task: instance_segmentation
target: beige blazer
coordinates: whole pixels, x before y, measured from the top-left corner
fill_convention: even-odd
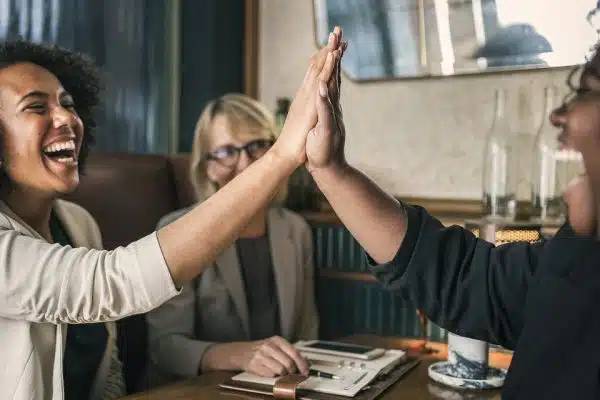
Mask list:
[[[184,377],[196,376],[204,353],[212,343],[250,340],[248,309],[242,276],[235,244],[224,251],[217,259],[213,268],[206,269],[201,275],[182,289],[182,294],[147,314],[149,334],[150,369],[148,382],[151,386]],[[280,310],[280,323],[282,336],[291,342],[300,339],[316,339],[318,334],[318,317],[315,304],[314,289],[313,240],[310,228],[303,218],[290,211],[274,207],[268,213],[267,220],[271,252]],[[165,225],[182,216],[188,209],[172,213],[163,218],[159,224]]]
[[[109,337],[107,348],[96,378],[92,399],[114,398],[122,393],[123,387],[115,342],[115,327],[112,321],[132,314],[146,312],[178,293],[168,271],[155,234],[150,235],[125,247],[110,251],[102,250],[101,236],[97,224],[87,211],[75,204],[59,200],[55,202],[55,210],[73,242],[74,248],[48,243],[11,210],[6,204],[0,201],[0,399],[31,400],[64,400],[62,363],[66,332],[70,323],[107,322]]]

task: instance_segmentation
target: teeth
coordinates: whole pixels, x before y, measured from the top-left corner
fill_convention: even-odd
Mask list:
[[[61,158],[57,158],[56,161],[69,165],[75,165],[77,164],[76,160],[72,157],[59,157]]]
[[[50,153],[57,152],[63,150],[75,150],[75,144],[74,140],[70,140],[64,142],[51,144],[43,149],[44,153]]]
[[[555,158],[560,161],[582,161],[583,159],[581,153],[575,150],[567,148],[563,149],[555,152],[554,157]]]

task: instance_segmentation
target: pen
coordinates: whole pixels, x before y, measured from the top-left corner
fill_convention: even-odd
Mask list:
[[[339,376],[329,373],[326,372],[313,369],[309,369],[309,375],[312,376],[330,379],[335,379],[337,380],[342,379]]]

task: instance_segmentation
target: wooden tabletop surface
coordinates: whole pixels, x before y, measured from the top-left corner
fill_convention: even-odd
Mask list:
[[[433,353],[421,356],[421,363],[391,387],[378,398],[383,400],[400,399],[418,400],[423,399],[450,399],[454,400],[473,399],[501,399],[500,390],[483,391],[479,390],[459,390],[443,386],[432,381],[428,376],[428,367],[433,363],[447,358],[447,348],[445,344],[429,342],[427,346]],[[236,374],[232,372],[214,372],[152,390],[128,396],[122,399],[131,400],[185,400],[222,399],[258,399],[269,398],[228,391],[219,388],[219,384]],[[342,341],[378,347],[407,349],[410,354],[414,354],[422,342],[412,339],[406,339],[383,337],[372,335],[356,335],[340,339]],[[490,365],[495,367],[506,368],[510,365],[512,356],[504,352],[490,351]]]

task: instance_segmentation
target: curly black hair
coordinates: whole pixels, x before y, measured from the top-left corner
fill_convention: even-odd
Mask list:
[[[76,110],[83,123],[84,131],[78,162],[78,168],[82,173],[90,147],[94,141],[94,129],[96,125],[95,115],[100,104],[100,94],[101,88],[99,71],[92,59],[86,55],[51,44],[39,44],[19,39],[0,43],[0,69],[19,63],[28,62],[38,65],[51,72],[61,83],[64,88],[73,98]]]

